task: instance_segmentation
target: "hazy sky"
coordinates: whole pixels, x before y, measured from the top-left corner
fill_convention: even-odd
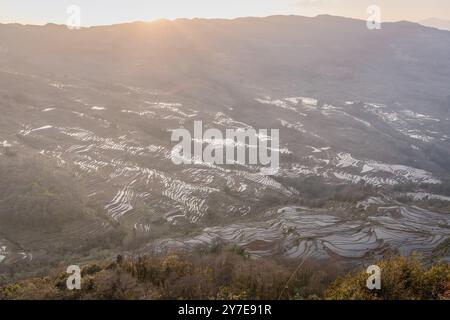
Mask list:
[[[435,17],[450,20],[450,0],[0,0],[0,22],[16,22],[28,24],[44,24],[50,22],[64,24],[67,20],[66,8],[70,5],[78,5],[81,9],[82,26],[109,24],[139,20],[148,21],[163,18],[171,19],[180,17],[191,18],[195,17],[212,18],[232,18],[246,16],[263,16],[279,14],[291,14],[311,16],[324,13],[365,19],[367,16],[366,11],[369,5],[380,5],[382,12],[382,19],[386,21],[399,20],[407,20],[416,21],[431,17]]]

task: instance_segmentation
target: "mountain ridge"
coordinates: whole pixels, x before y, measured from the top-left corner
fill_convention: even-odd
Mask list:
[[[450,31],[450,21],[442,19],[436,18],[430,18],[423,20],[419,21],[420,24],[433,28],[439,29],[445,31]]]
[[[366,20],[362,19],[328,14],[320,14],[316,16],[306,16],[291,14],[293,15],[272,15],[259,17],[257,16],[250,16],[231,18],[178,18],[170,19],[164,18],[146,21],[144,20],[140,20],[110,24],[81,27],[81,30],[108,27],[112,27],[132,25],[149,25],[161,23],[192,22],[238,22],[247,21],[245,22],[254,21],[284,20],[289,19],[308,20],[333,19],[335,20],[359,22],[366,24]],[[34,27],[67,27],[66,24],[62,24],[50,22],[45,24],[27,24],[10,22],[8,23],[0,23],[0,26],[11,26]],[[430,18],[417,22],[415,21],[403,20],[384,22],[382,23],[387,25],[398,24],[407,24],[420,25],[425,27],[429,27],[420,23],[429,20],[437,20],[445,22],[449,22],[445,20],[434,18]]]

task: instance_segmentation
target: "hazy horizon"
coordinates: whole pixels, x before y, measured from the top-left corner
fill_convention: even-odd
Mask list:
[[[312,18],[316,18],[322,16],[329,16],[347,19],[365,20],[361,18],[350,17],[330,14],[318,14],[313,16],[309,16],[297,14],[274,14],[276,15],[258,16],[244,16],[231,18],[203,17],[191,17],[187,18],[183,17],[171,18],[158,18],[150,20],[138,20],[120,21],[112,23],[99,24],[93,25],[82,25],[81,28],[85,28],[100,27],[117,25],[137,23],[153,23],[163,21],[192,20],[227,20],[231,21],[241,19],[261,18],[261,19],[280,16],[281,17],[295,17]],[[0,24],[7,25],[9,24],[12,25],[16,24],[26,26],[36,26],[57,25],[64,26],[67,24],[63,22],[30,23],[16,22],[6,22],[0,21]],[[403,20],[385,21],[385,23],[393,23],[397,22],[404,21],[415,23],[419,23],[423,21],[435,19],[439,21],[448,21],[443,19],[432,17],[418,21],[407,20]]]
[[[187,2],[179,0],[157,1],[152,0],[144,2],[137,0],[126,1],[116,0],[106,2],[102,0],[94,2],[85,0],[71,1],[64,0],[57,3],[46,0],[38,2],[28,0],[10,1],[0,0],[0,23],[15,23],[37,25],[44,25],[50,23],[65,24],[68,16],[67,9],[70,5],[78,5],[81,9],[81,23],[83,27],[117,24],[137,21],[150,22],[162,19],[174,20],[179,18],[232,19],[246,17],[264,17],[276,15],[294,15],[310,17],[326,14],[337,16],[360,19],[366,19],[369,15],[366,9],[371,5],[377,5],[381,7],[382,20],[386,22],[406,20],[416,22],[431,18],[450,20],[450,2],[442,0],[434,0],[426,2],[399,0],[394,1],[382,0],[375,1],[371,0],[270,0],[252,0],[240,1],[234,0],[223,2],[212,0],[195,0]]]

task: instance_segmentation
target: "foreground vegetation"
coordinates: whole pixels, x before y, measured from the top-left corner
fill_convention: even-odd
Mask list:
[[[450,264],[438,264],[428,267],[422,267],[416,258],[395,257],[384,259],[378,263],[382,270],[382,290],[369,291],[366,287],[367,274],[363,270],[340,276],[336,275],[334,268],[325,269],[311,263],[306,263],[297,270],[297,265],[287,261],[261,260],[251,259],[241,250],[235,248],[212,253],[189,255],[175,254],[159,257],[124,258],[119,255],[114,262],[85,265],[82,269],[82,290],[69,291],[66,287],[67,274],[63,272],[42,278],[28,279],[0,288],[0,299],[237,299],[450,299]]]
[[[433,300],[450,299],[450,265],[445,263],[440,264],[436,264],[426,268],[422,266],[417,258],[394,257],[376,263],[382,269],[381,281],[382,285],[380,290],[368,290],[366,287],[367,274],[364,272],[351,273],[339,278],[330,285],[325,294],[325,298],[341,300],[343,299],[374,300]]]

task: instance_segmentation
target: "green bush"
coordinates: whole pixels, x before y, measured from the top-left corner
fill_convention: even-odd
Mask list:
[[[414,300],[419,299],[423,300],[434,299],[450,299],[450,264],[437,264],[427,268],[423,268],[416,257],[407,258],[403,257],[396,257],[381,261],[377,264],[381,269],[381,290],[369,290],[366,286],[366,281],[368,276],[365,272],[351,273],[343,277],[337,279],[326,292],[326,298],[340,300],[345,299],[368,300]]]

